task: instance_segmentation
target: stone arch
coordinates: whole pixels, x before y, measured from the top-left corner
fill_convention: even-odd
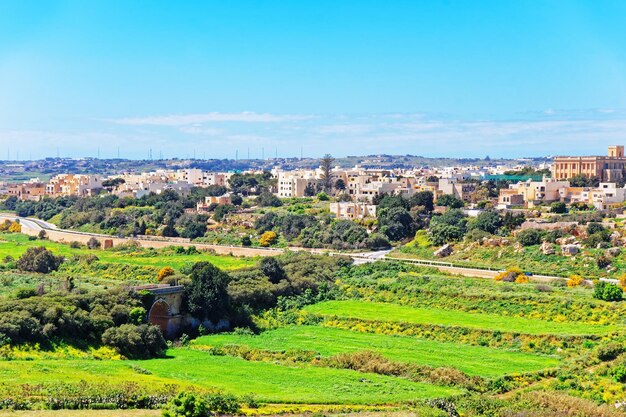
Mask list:
[[[150,309],[148,316],[148,320],[151,324],[159,326],[164,335],[168,330],[168,323],[172,316],[170,306],[164,299],[160,298],[155,301]]]

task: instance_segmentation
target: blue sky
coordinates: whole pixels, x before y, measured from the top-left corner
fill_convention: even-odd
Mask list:
[[[118,146],[123,157],[144,158],[152,147],[154,155],[223,157],[246,156],[249,147],[251,157],[274,155],[276,147],[280,156],[319,155],[329,152],[337,156],[378,153],[436,156],[511,156],[604,153],[606,145],[626,141],[626,1],[533,0],[505,1],[342,1],[338,0],[292,1],[82,1],[5,0],[0,3],[0,159],[10,152],[11,159],[55,155],[58,147],[62,156],[116,156]]]

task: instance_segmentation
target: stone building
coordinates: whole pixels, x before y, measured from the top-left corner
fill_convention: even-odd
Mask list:
[[[552,178],[559,180],[566,180],[578,175],[582,175],[588,177],[598,177],[603,182],[615,182],[623,179],[626,168],[626,158],[624,155],[624,146],[615,146],[609,146],[607,156],[558,156],[553,158],[552,171]]]

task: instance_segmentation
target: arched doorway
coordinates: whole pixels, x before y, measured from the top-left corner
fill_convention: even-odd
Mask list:
[[[158,299],[160,300],[155,301],[151,308],[149,312],[148,319],[151,324],[159,326],[163,334],[166,334],[168,330],[168,324],[171,317],[170,306],[162,299]]]

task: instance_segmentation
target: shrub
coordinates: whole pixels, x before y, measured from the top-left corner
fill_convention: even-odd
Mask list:
[[[136,307],[131,309],[128,315],[128,321],[133,324],[137,324],[137,325],[145,323],[147,314],[145,309],[142,307]]]
[[[207,406],[207,402],[199,396],[193,393],[183,391],[169,401],[163,410],[162,417],[211,417],[212,415]]]
[[[597,299],[608,301],[621,301],[623,298],[623,290],[617,285],[603,281],[598,281],[594,286],[594,290],[593,297]]]
[[[618,277],[619,286],[623,289],[626,288],[626,274],[623,274]]]
[[[236,415],[241,411],[240,406],[236,397],[232,395],[226,394],[210,394],[206,398],[207,407],[209,411],[218,415]]]
[[[274,284],[278,283],[287,277],[284,270],[278,261],[273,257],[266,257],[261,259],[259,266],[260,271]]]
[[[527,229],[519,232],[517,236],[517,239],[520,244],[525,247],[530,246],[537,245],[541,243],[541,234],[538,230],[534,229]]]
[[[108,329],[103,333],[102,338],[103,343],[114,348],[121,354],[130,359],[144,359],[153,357],[162,356],[167,346],[159,328],[155,326],[147,325],[143,324],[138,326],[130,324],[125,324],[118,327],[112,327]]]
[[[267,231],[262,234],[259,243],[261,246],[266,247],[270,246],[275,243],[277,239],[277,235],[275,232],[271,231]]]
[[[0,223],[0,232],[7,232],[10,227],[12,223],[11,221],[7,219],[2,223]]]
[[[535,286],[535,290],[539,292],[552,292],[553,290],[554,289],[550,286],[545,284],[538,284]]]
[[[618,382],[622,383],[626,382],[626,367],[622,365],[617,367],[616,367],[611,370],[611,373],[617,383]]]
[[[583,284],[584,280],[582,277],[583,276],[578,275],[574,274],[576,275],[571,275],[567,281],[567,286],[571,288],[571,287],[575,287],[579,286]]]
[[[602,346],[598,347],[596,354],[599,360],[604,361],[609,361],[614,359],[621,355],[624,351],[624,347],[618,343],[613,342]]]
[[[566,204],[562,202],[554,202],[551,204],[550,211],[553,213],[561,214],[566,213],[567,209]]]
[[[604,269],[608,267],[611,263],[611,262],[606,256],[602,255],[600,255],[596,260],[597,267],[600,269]]]
[[[99,240],[94,237],[92,237],[88,240],[87,245],[87,247],[90,249],[99,249],[101,246],[101,244]]]
[[[8,229],[8,231],[11,233],[21,233],[22,228],[19,222],[15,221],[14,223],[13,221]]]
[[[606,230],[600,223],[596,222],[589,222],[587,226],[587,234],[590,235],[597,233],[602,232]]]
[[[263,192],[257,197],[256,202],[258,206],[263,207],[278,207],[282,206],[282,201],[276,196],[268,192]]]
[[[175,273],[174,269],[168,266],[165,267],[164,267],[158,272],[157,276],[157,280],[160,282],[165,278],[169,276],[174,275]]]
[[[43,240],[47,239],[48,237],[48,236],[45,230],[40,230],[38,234],[38,239]]]
[[[19,269],[23,271],[43,273],[47,273],[58,270],[63,261],[62,257],[53,255],[53,253],[44,247],[30,247],[18,260],[17,265]]]
[[[252,243],[251,239],[249,235],[246,235],[241,238],[241,245],[247,247],[252,245]]]
[[[524,276],[528,283],[528,278],[526,277],[524,275],[521,269],[517,267],[511,267],[506,270],[499,273],[493,279],[497,281],[510,282],[517,282],[518,279],[522,280]]]
[[[37,292],[33,289],[32,289],[23,288],[16,291],[15,296],[18,299],[24,299],[36,296]]]
[[[522,283],[528,283],[529,281],[529,277],[524,274],[519,274],[515,280],[515,283],[521,284]]]
[[[319,201],[326,201],[330,200],[330,197],[325,192],[321,192],[316,195],[318,196],[316,196]]]
[[[76,241],[72,241],[70,244],[70,248],[75,249],[80,249],[82,245],[81,244],[80,242]]]

